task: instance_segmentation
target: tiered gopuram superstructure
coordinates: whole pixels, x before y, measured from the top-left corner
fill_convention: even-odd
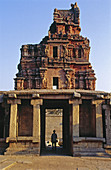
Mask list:
[[[21,57],[20,62],[18,66],[18,72],[15,79],[15,89],[19,90],[24,89],[82,89],[95,90],[95,80],[96,80],[94,72],[91,65],[89,61],[89,55],[90,51],[89,40],[80,35],[81,28],[80,27],[80,20],[79,18],[80,12],[79,8],[76,3],[71,5],[71,9],[67,10],[62,10],[54,9],[54,20],[49,29],[48,34],[39,44],[31,45],[23,45],[21,49]]]

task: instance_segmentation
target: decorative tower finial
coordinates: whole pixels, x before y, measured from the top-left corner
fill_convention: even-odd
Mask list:
[[[74,8],[78,7],[77,2],[74,3],[76,4],[71,4],[72,9],[74,9]]]

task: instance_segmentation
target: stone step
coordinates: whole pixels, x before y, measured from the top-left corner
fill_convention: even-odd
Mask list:
[[[91,156],[104,157],[111,157],[111,155],[109,155],[109,154],[104,151],[106,150],[102,151],[88,151],[84,150],[86,151],[74,151],[73,157],[74,156]]]
[[[87,158],[87,156],[100,157],[105,157],[110,158],[110,155],[102,153],[76,153],[72,155],[74,156],[78,156],[76,157],[82,156],[86,156]]]
[[[104,148],[82,148],[78,147],[77,149],[77,147],[72,149],[75,151],[79,151],[90,152],[104,152],[105,151]]]
[[[3,157],[0,157],[0,164],[7,160],[7,157],[6,159],[3,155]]]
[[[29,154],[32,155],[30,154],[34,155],[32,154],[37,155],[39,154],[39,149],[37,148],[26,148],[28,149],[20,148],[9,148],[5,150],[7,151],[3,153],[5,154],[3,155],[25,155]]]
[[[6,170],[6,169],[11,167],[12,166],[16,164],[16,161],[6,161],[0,164],[0,170]]]

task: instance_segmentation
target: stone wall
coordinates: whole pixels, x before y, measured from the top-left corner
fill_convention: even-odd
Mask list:
[[[79,125],[80,137],[96,137],[96,114],[95,105],[93,105],[91,104],[91,100],[83,100],[82,103],[82,105],[80,105],[79,120]]]
[[[52,89],[53,87],[53,77],[58,77],[58,87],[59,89],[66,88],[65,85],[65,81],[66,81],[65,77],[65,73],[62,69],[58,69],[56,68],[54,69],[48,69],[47,72],[46,76],[47,80],[47,87],[48,89]]]
[[[30,106],[30,101],[28,100],[23,100],[21,104],[22,105],[17,106],[19,107],[18,112],[19,110],[18,117],[18,136],[32,136],[33,126],[33,112],[31,104]]]

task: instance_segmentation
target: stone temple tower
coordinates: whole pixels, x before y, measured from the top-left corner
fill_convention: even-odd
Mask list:
[[[81,28],[80,27],[80,20],[79,18],[80,12],[79,8],[76,3],[71,5],[71,9],[67,10],[62,10],[54,9],[54,20],[49,29],[48,34],[39,44],[27,45],[23,45],[21,48],[21,55],[20,62],[18,65],[18,72],[15,79],[15,90],[7,91],[0,91],[0,153],[10,155],[38,155],[50,154],[51,138],[52,131],[55,129],[58,137],[57,152],[51,152],[54,154],[61,154],[71,156],[90,156],[111,157],[111,94],[106,92],[95,90],[95,82],[96,80],[95,75],[89,60],[89,55],[90,51],[89,40],[80,35]]]
[[[96,80],[94,72],[91,65],[89,61],[89,55],[90,51],[89,40],[85,38],[80,35],[81,28],[80,27],[80,17],[79,19],[80,11],[78,6],[76,2],[75,4],[71,4],[71,9],[67,10],[62,10],[54,9],[54,20],[50,27],[48,32],[48,36],[45,36],[39,44],[34,44],[22,45],[21,50],[21,57],[20,62],[18,65],[18,72],[15,79],[15,90],[30,89],[82,89],[95,90],[95,80]]]

